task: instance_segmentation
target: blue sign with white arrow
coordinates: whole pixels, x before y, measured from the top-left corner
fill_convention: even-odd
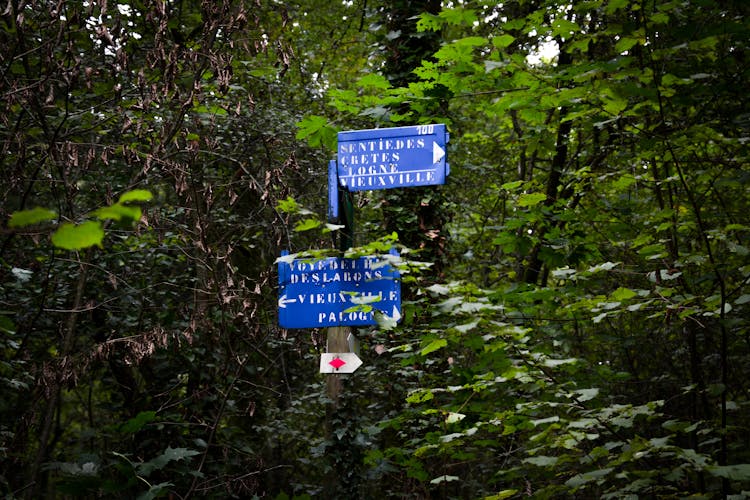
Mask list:
[[[379,320],[393,322],[401,318],[401,297],[400,276],[397,270],[389,264],[389,258],[370,256],[353,259],[333,257],[318,260],[286,258],[288,253],[284,252],[278,262],[279,284],[279,325],[285,328],[308,328],[338,326],[360,326],[377,324]],[[394,250],[391,255],[397,255]]]
[[[358,191],[444,184],[449,171],[449,166],[446,162],[446,147],[449,137],[444,124],[424,125],[342,132],[338,133],[337,171],[340,185],[350,191]]]

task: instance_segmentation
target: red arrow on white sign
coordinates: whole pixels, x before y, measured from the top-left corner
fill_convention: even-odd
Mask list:
[[[324,353],[321,355],[320,368],[320,373],[333,374],[345,374],[352,373],[358,369],[362,364],[361,360],[354,352],[347,352],[343,353]]]

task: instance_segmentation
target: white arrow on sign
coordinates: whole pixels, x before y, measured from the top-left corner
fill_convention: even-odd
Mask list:
[[[401,315],[397,307],[394,304],[393,309],[393,314],[391,318],[397,322],[401,319]]]
[[[321,355],[320,368],[320,373],[333,374],[345,374],[352,373],[358,369],[362,364],[361,360],[354,352],[347,352],[343,353],[324,353]]]
[[[380,311],[376,311],[374,316],[377,323],[380,328],[384,330],[390,330],[396,327],[398,322],[401,318],[401,315],[397,307],[394,304],[393,309],[393,314],[394,315],[390,316]]]
[[[287,298],[287,297],[286,293],[279,298],[278,303],[278,307],[281,308],[286,308],[288,303],[293,303],[297,302],[297,299],[293,299]]]
[[[445,155],[445,151],[439,146],[437,142],[433,142],[433,164],[438,163]]]

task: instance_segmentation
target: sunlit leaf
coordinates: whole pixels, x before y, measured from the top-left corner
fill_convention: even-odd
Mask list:
[[[477,20],[476,12],[472,9],[460,7],[454,7],[456,8],[442,9],[439,15],[442,19],[445,19],[448,23],[456,25],[470,25]]]
[[[277,210],[286,213],[295,213],[299,210],[300,206],[293,197],[289,196],[285,199],[277,201]]]
[[[448,482],[457,481],[460,479],[458,476],[446,475],[442,475],[431,480],[429,484],[439,484],[443,482]]]
[[[581,402],[588,401],[596,397],[599,393],[599,388],[588,388],[586,389],[578,389],[574,391],[576,395],[576,399]]]
[[[556,367],[561,365],[570,364],[578,362],[578,358],[567,358],[565,359],[545,359],[543,363],[545,367]]]
[[[621,53],[629,50],[638,43],[638,39],[623,37],[616,43],[615,50],[619,53]]]
[[[447,339],[435,339],[428,344],[424,347],[422,349],[420,353],[422,355],[426,355],[447,346]]]
[[[359,79],[357,84],[363,87],[368,87],[383,90],[390,88],[391,84],[384,76],[378,73],[368,73],[368,74]]]
[[[542,193],[526,193],[520,195],[517,201],[517,205],[521,207],[531,207],[536,205],[540,203],[546,199],[546,194]]]
[[[570,34],[575,33],[582,29],[574,22],[568,20],[562,17],[559,17],[554,20],[552,24],[553,28],[553,36],[557,36],[560,35],[567,38]]]
[[[56,212],[45,208],[37,207],[32,209],[19,211],[12,213],[8,223],[8,227],[15,228],[24,227],[55,219],[57,216]]]
[[[532,425],[537,426],[546,424],[551,423],[555,423],[560,421],[560,417],[555,415],[555,416],[539,419],[530,421]]]
[[[124,193],[119,197],[118,203],[139,202],[144,202],[149,201],[154,197],[150,191],[142,189],[136,189]]]
[[[433,392],[429,390],[421,389],[423,390],[418,390],[408,396],[405,400],[409,403],[420,403],[431,400],[434,398]]]
[[[633,297],[637,296],[637,293],[629,289],[622,287],[620,287],[611,293],[611,298],[617,301],[627,300]]]
[[[448,413],[445,419],[445,422],[449,424],[460,422],[462,420],[467,416],[464,414],[453,412],[448,412]]]
[[[512,35],[506,34],[501,35],[492,38],[492,42],[495,47],[500,48],[505,48],[509,46],[515,39]]]
[[[120,203],[117,203],[110,206],[102,207],[94,211],[92,214],[101,220],[111,219],[112,220],[120,221],[124,219],[127,220],[138,221],[141,216],[141,207],[124,205]]]
[[[328,232],[337,231],[345,228],[347,226],[343,225],[333,224],[329,223],[325,223],[325,225],[324,232]]]
[[[517,494],[519,490],[511,489],[507,489],[500,491],[496,494],[484,497],[483,500],[504,500],[513,496]]]
[[[335,150],[337,138],[337,130],[328,124],[328,120],[324,117],[315,115],[309,115],[299,122],[297,121],[298,131],[295,137],[298,139],[307,139],[308,143],[313,147],[324,146],[331,150]]]
[[[104,231],[100,222],[94,221],[87,221],[77,225],[70,223],[64,223],[53,233],[51,238],[52,242],[56,247],[68,250],[78,250],[87,248],[93,246],[100,246],[104,236]]]
[[[294,226],[294,231],[301,232],[317,228],[321,225],[321,221],[314,219],[310,218],[299,222]]]
[[[590,273],[594,273],[602,271],[608,271],[612,269],[613,269],[619,265],[619,263],[608,262],[604,262],[604,263],[593,266],[588,269],[589,274]]]
[[[29,281],[33,275],[33,271],[17,267],[11,268],[11,272],[16,279],[20,282],[25,283]]]

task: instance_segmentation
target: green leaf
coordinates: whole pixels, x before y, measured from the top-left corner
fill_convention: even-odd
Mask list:
[[[580,39],[576,40],[566,46],[567,51],[570,52],[577,50],[583,52],[589,51],[589,46],[591,41],[591,37],[587,37]]]
[[[321,129],[327,126],[327,119],[324,117],[316,115],[311,115],[306,117],[296,124],[299,129],[296,135],[296,139],[304,139],[318,134]]]
[[[328,233],[346,228],[346,225],[342,225],[327,223],[325,223],[325,227],[323,230],[323,234]]]
[[[614,14],[617,10],[628,7],[629,0],[609,0],[606,9],[606,14]]]
[[[166,492],[169,487],[173,486],[173,483],[167,482],[164,482],[150,486],[149,490],[138,496],[136,500],[152,500],[161,496]]]
[[[570,487],[577,487],[597,479],[599,479],[609,474],[614,468],[604,468],[599,470],[591,471],[582,474],[578,474],[569,479],[565,484]]]
[[[500,187],[505,190],[513,190],[523,185],[524,181],[522,180],[516,180],[518,181],[514,181],[503,183]]]
[[[618,115],[627,108],[627,100],[616,96],[610,95],[609,98],[605,99],[604,98],[603,107],[606,112],[612,115]]]
[[[544,359],[543,366],[552,368],[566,364],[570,364],[579,362],[578,358],[554,359]]]
[[[496,494],[484,497],[483,500],[504,500],[513,496],[517,494],[519,490],[511,489],[507,489],[500,491]]]
[[[294,231],[301,232],[317,228],[321,225],[321,221],[311,218],[309,218],[304,220],[297,223],[294,228]]]
[[[575,23],[564,18],[556,18],[552,24],[553,30],[552,37],[559,36],[568,37],[570,34],[575,33],[581,30],[579,26]]]
[[[540,203],[546,199],[546,195],[543,193],[525,193],[520,195],[516,204],[521,207],[531,207],[536,205]]]
[[[516,39],[512,35],[506,34],[505,34],[492,38],[492,43],[496,48],[503,49],[509,46]]]
[[[710,466],[706,468],[713,476],[729,479],[735,481],[746,481],[750,480],[750,464],[733,464],[735,465],[717,466]]]
[[[130,202],[144,202],[149,201],[154,197],[150,191],[142,189],[136,189],[124,193],[119,197],[118,203],[124,204]]]
[[[14,334],[16,331],[16,327],[14,323],[11,319],[4,315],[0,314],[0,332],[10,334]]]
[[[143,411],[138,413],[135,417],[129,420],[120,426],[119,431],[126,434],[132,434],[138,431],[143,428],[146,424],[154,420],[156,415],[156,411]]]
[[[466,417],[466,415],[461,413],[452,412],[448,412],[448,414],[445,420],[446,423],[449,424],[460,422],[462,420]]]
[[[529,463],[541,467],[546,467],[551,466],[556,464],[558,460],[558,457],[548,456],[535,456],[527,458],[522,461],[524,463]]]
[[[129,220],[136,221],[140,220],[141,214],[141,209],[136,206],[127,206],[120,203],[117,203],[110,206],[100,208],[94,211],[92,214],[101,220],[109,219],[119,221],[124,219]]]
[[[444,22],[439,16],[425,12],[420,14],[419,18],[416,24],[417,31],[421,32],[426,31],[437,31],[441,29],[444,23]]]
[[[619,190],[625,190],[633,184],[637,182],[636,178],[633,175],[625,174],[616,180],[612,185],[615,188]]]
[[[336,129],[328,125],[328,121],[325,117],[314,115],[309,115],[296,124],[299,129],[295,137],[298,139],[306,139],[311,146],[316,147],[322,145],[334,151],[336,147],[337,137],[337,133]]]
[[[288,196],[285,200],[279,200],[276,208],[280,211],[286,213],[297,213],[300,209],[299,205],[296,201],[292,196]]]
[[[55,211],[39,207],[37,207],[32,209],[19,211],[12,213],[7,227],[13,228],[24,227],[55,219],[57,215]]]
[[[420,403],[431,400],[435,397],[432,391],[428,389],[420,389],[411,394],[406,398],[406,402],[411,403]]]
[[[64,223],[53,233],[51,238],[54,246],[68,250],[78,250],[94,246],[100,246],[104,236],[104,231],[100,222],[94,221],[87,221],[77,225],[70,223]]]
[[[669,21],[669,17],[666,13],[662,12],[658,12],[651,15],[650,20],[653,24],[667,24]]]
[[[377,89],[386,90],[391,87],[390,83],[383,75],[376,73],[369,73],[358,80],[358,85],[362,87],[369,87]]]
[[[615,263],[607,261],[607,262],[590,267],[588,270],[589,273],[594,273],[602,271],[608,271],[614,268],[619,265],[619,263]]]
[[[185,448],[174,448],[168,447],[163,453],[150,461],[138,464],[137,468],[139,473],[144,476],[148,476],[152,471],[163,469],[170,461],[177,461],[200,454],[198,451]]]
[[[442,9],[439,16],[450,24],[459,25],[470,25],[478,19],[474,10],[461,7]]]
[[[555,423],[560,421],[560,417],[555,415],[550,417],[534,420],[530,421],[535,427],[539,425],[542,425],[551,423]]]
[[[589,388],[585,389],[578,389],[573,392],[577,395],[577,401],[583,402],[588,401],[596,397],[599,393],[599,388]]]
[[[611,298],[616,301],[620,301],[629,299],[633,297],[637,296],[637,293],[629,289],[623,287],[619,287],[611,294]]]
[[[447,339],[437,339],[432,341],[423,348],[420,353],[422,355],[426,355],[447,346]]]
[[[487,43],[487,39],[483,37],[474,36],[470,36],[454,40],[453,44],[458,47],[477,47],[485,45]]]
[[[615,48],[615,52],[621,53],[630,50],[631,48],[639,43],[639,40],[634,38],[623,37],[616,43]]]

